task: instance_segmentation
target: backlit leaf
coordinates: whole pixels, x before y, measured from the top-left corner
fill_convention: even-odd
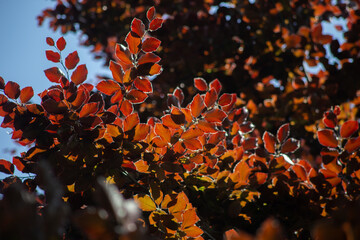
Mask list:
[[[125,116],[126,116],[130,115],[133,111],[133,107],[132,103],[127,100],[123,100],[121,103],[120,110],[123,114]]]
[[[174,90],[173,95],[177,97],[180,103],[181,105],[184,99],[184,94],[182,90],[178,87]]]
[[[88,103],[83,106],[79,114],[80,118],[85,117],[89,116],[87,115],[95,114],[98,110],[98,104],[99,106],[98,102],[90,102],[92,103]]]
[[[266,131],[265,132],[263,136],[263,140],[265,149],[270,153],[275,153],[275,148],[276,140],[275,136],[270,133]]]
[[[214,109],[210,111],[205,114],[205,119],[209,122],[214,122],[221,123],[227,115],[225,112],[219,109]]]
[[[141,210],[146,211],[155,211],[157,208],[155,203],[151,198],[149,195],[141,195],[139,194],[134,196],[134,199],[138,204]]]
[[[123,126],[124,124],[123,131],[126,132],[133,129],[137,125],[141,122],[140,121],[138,114],[136,113],[137,112],[133,113],[127,116],[124,121]]]
[[[60,54],[51,50],[46,50],[46,56],[48,60],[56,63],[60,61]]]
[[[57,48],[61,51],[65,49],[66,43],[65,39],[62,37],[61,37],[57,40],[56,44]]]
[[[196,151],[197,150],[202,149],[203,146],[201,142],[197,139],[187,139],[189,140],[184,140],[183,142],[185,145],[187,149]]]
[[[13,157],[13,163],[19,171],[23,171],[23,170],[25,167],[24,163],[23,163],[19,157]]]
[[[27,102],[33,97],[34,93],[33,88],[31,87],[26,87],[22,89],[20,93],[20,99],[22,103],[26,103]]]
[[[144,139],[145,139],[148,134],[150,130],[150,126],[146,124],[141,123],[139,124],[135,127],[135,134],[133,140],[136,141],[140,141]]]
[[[123,71],[125,71],[132,66],[132,60],[130,58],[130,52],[125,50],[127,49],[123,46],[119,44],[116,44],[116,48],[115,53],[116,57],[119,59],[122,64],[122,66],[127,66],[125,70],[123,67]]]
[[[194,84],[195,88],[196,88],[200,91],[206,91],[208,86],[207,85],[206,81],[202,78],[194,78]]]
[[[183,231],[185,232],[188,237],[192,237],[197,239],[197,237],[199,237],[202,233],[203,235],[203,230],[202,230],[198,227],[194,225],[184,229]]]
[[[181,125],[185,123],[186,122],[185,115],[180,109],[176,107],[172,107],[170,116],[173,122],[179,125]]]
[[[318,139],[321,145],[328,147],[332,147],[334,148],[338,146],[338,141],[333,130],[325,129],[323,130],[319,130],[317,133]]]
[[[6,174],[13,174],[14,172],[14,165],[8,161],[1,159],[0,160],[0,172],[2,172]]]
[[[345,144],[344,148],[347,152],[351,153],[356,150],[360,147],[360,137],[358,137],[354,138],[348,139],[347,143]]]
[[[147,53],[143,55],[139,58],[138,63],[138,65],[141,65],[147,63],[156,63],[160,61],[161,59],[160,57],[153,53]]]
[[[222,86],[219,80],[218,79],[214,79],[209,85],[210,90],[211,89],[215,89],[218,95],[221,91],[222,89]]]
[[[248,151],[246,150],[252,150],[256,148],[257,148],[257,139],[255,137],[251,137],[246,139],[242,142],[242,145],[244,149],[244,150]]]
[[[286,140],[286,142],[282,144],[281,149],[281,153],[285,153],[292,152],[296,151],[300,146],[300,144],[299,140],[297,140],[293,138],[290,138]]]
[[[199,221],[199,218],[196,213],[196,209],[194,208],[192,208],[187,210],[183,213],[183,217],[182,228],[192,227],[191,226],[195,225],[195,223]]]
[[[66,68],[70,70],[74,69],[79,62],[80,61],[77,51],[75,51],[71,53],[65,58],[65,64]]]
[[[55,83],[59,83],[60,80],[63,75],[59,68],[55,67],[54,67],[44,70],[44,72],[46,76],[49,80],[50,81]]]
[[[120,86],[117,82],[110,80],[103,80],[97,84],[96,88],[101,92],[107,95],[111,95],[122,88]]]
[[[170,143],[171,139],[171,133],[169,129],[162,124],[158,123],[156,123],[155,126],[155,133],[168,143]]]
[[[144,42],[142,44],[142,50],[145,52],[152,52],[157,50],[161,43],[161,41],[156,38],[152,37],[148,37],[150,38],[146,38]]]
[[[203,135],[203,131],[199,130],[201,129],[194,128],[192,128],[184,132],[181,136],[181,138],[185,140],[190,139],[196,138]]]
[[[88,72],[88,71],[85,64],[81,64],[83,65],[79,65],[73,72],[71,76],[71,81],[76,85],[78,85],[82,83],[86,80]]]
[[[284,124],[278,129],[277,134],[277,138],[280,144],[281,143],[282,143],[289,137],[290,131],[289,123],[285,123],[287,124]]]
[[[134,84],[137,89],[145,93],[152,93],[153,90],[152,85],[152,84],[149,79],[145,78],[137,78],[134,80]]]
[[[212,107],[215,103],[218,97],[218,95],[215,89],[213,88],[211,88],[206,94],[204,100],[205,104],[208,108]]]
[[[127,99],[132,103],[136,104],[144,102],[148,96],[147,94],[141,91],[133,89],[133,90],[130,91],[126,96]]]
[[[4,89],[5,87],[5,83],[4,79],[0,76],[0,89]]]
[[[160,28],[161,28],[162,24],[163,24],[163,20],[159,18],[157,18],[153,19],[150,23],[149,28],[150,31],[154,31]]]
[[[203,131],[203,132],[208,133],[213,133],[217,132],[217,131],[216,127],[214,123],[211,123],[203,120],[199,120],[201,121],[198,121],[197,127]]]
[[[156,12],[155,7],[153,6],[149,8],[146,15],[148,20],[150,21],[154,19]]]
[[[160,74],[162,72],[162,68],[159,64],[155,63],[155,65],[154,63],[150,69],[149,74],[150,75],[152,75],[150,76]]]
[[[222,97],[220,97],[218,102],[220,106],[224,106],[229,105],[232,101],[232,94],[225,93],[220,96]]]
[[[5,85],[4,92],[6,95],[7,96],[12,99],[17,99],[20,95],[20,86],[15,82],[10,81]]]
[[[139,19],[138,18],[134,18],[131,24],[131,31],[135,33],[137,36],[141,38],[144,34],[145,30],[145,26],[143,22]]]
[[[141,38],[137,36],[137,34],[133,32],[129,32],[126,37],[125,41],[126,41],[130,52],[133,54],[137,54],[140,50]]]
[[[189,105],[190,110],[193,117],[198,117],[201,113],[205,107],[204,101],[203,100],[199,94],[197,94],[193,99],[191,103]]]
[[[342,125],[340,130],[340,134],[342,138],[348,138],[352,135],[358,130],[359,126],[359,125],[357,121],[349,120]]]
[[[123,78],[124,74],[122,70],[121,65],[120,65],[115,62],[111,60],[109,64],[110,71],[112,72],[113,79],[118,82],[121,83],[123,83]]]

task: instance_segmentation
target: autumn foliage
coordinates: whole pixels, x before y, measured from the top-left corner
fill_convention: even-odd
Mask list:
[[[0,171],[11,176],[1,180],[0,188],[4,198],[0,201],[0,237],[6,239],[233,239],[358,239],[360,219],[352,213],[357,211],[360,191],[359,124],[348,104],[330,107],[311,123],[315,129],[308,126],[307,141],[298,140],[291,135],[298,122],[292,116],[285,120],[283,116],[273,122],[270,115],[260,121],[262,114],[272,109],[276,115],[290,95],[295,112],[308,116],[294,94],[301,92],[300,99],[320,90],[327,101],[326,80],[315,79],[324,73],[312,76],[313,81],[301,82],[307,73],[303,69],[284,66],[290,81],[281,80],[284,89],[277,93],[280,100],[262,105],[242,94],[223,91],[223,83],[217,79],[208,81],[194,73],[192,86],[184,88],[176,87],[164,98],[158,98],[164,92],[154,92],[154,84],[170,66],[162,66],[162,59],[158,54],[170,54],[167,46],[154,36],[163,27],[170,30],[165,21],[153,6],[146,10],[137,8],[136,12],[143,17],[132,19],[128,32],[120,43],[113,44],[114,59],[108,62],[112,77],[100,80],[95,86],[86,82],[88,71],[75,50],[64,58],[62,54],[67,42],[63,37],[55,40],[49,37],[45,40],[51,50],[46,51],[46,58],[57,65],[44,71],[45,77],[55,84],[37,95],[42,99],[39,104],[30,102],[34,94],[31,87],[20,88],[17,83],[0,79],[0,115],[4,118],[1,127],[12,129],[12,139],[31,148],[9,161],[0,159]],[[253,79],[257,79],[265,92],[270,83],[269,72],[263,73],[270,62],[254,64],[267,54],[276,54],[281,48],[286,50],[277,56],[280,64],[294,64],[284,58],[284,54],[297,61],[317,61],[322,51],[319,46],[329,42],[329,37],[322,35],[319,25],[311,22],[311,28],[290,33],[284,25],[274,34],[283,40],[272,47],[278,50],[260,54],[258,60],[239,53],[236,66],[244,66]],[[343,8],[324,3],[290,1],[290,7],[318,6],[313,13],[319,18],[329,14],[341,15]],[[282,4],[257,0],[255,5],[244,0],[244,9],[253,11],[265,4],[275,4],[267,14],[275,19],[279,12],[288,11]],[[163,103],[164,109],[156,109],[152,117],[147,101],[153,98]],[[304,52],[300,47],[312,40],[314,48]],[[15,168],[22,173],[30,173],[29,177],[21,178],[13,175]],[[255,22],[248,18],[239,24],[261,24],[262,20]],[[258,123],[270,123],[271,127],[253,125],[252,118]],[[68,1],[69,9],[80,4],[76,1]],[[309,142],[313,143],[318,152],[309,150]],[[172,49],[181,57],[187,55],[177,49]],[[179,65],[176,72],[189,73]],[[216,54],[216,50],[208,49],[209,54]],[[191,29],[185,30],[184,35],[191,34]],[[346,67],[345,60],[339,71]],[[358,12],[351,12],[354,19]],[[265,42],[263,48],[271,47]]]

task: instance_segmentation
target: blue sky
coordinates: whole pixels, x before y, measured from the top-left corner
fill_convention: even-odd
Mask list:
[[[51,0],[36,0],[32,1],[28,0],[0,0],[0,75],[6,81],[13,81],[19,83],[21,88],[28,86],[32,86],[36,95],[52,85],[45,76],[43,71],[48,68],[53,67],[58,65],[47,60],[45,56],[45,50],[51,49],[45,42],[46,37],[51,37],[55,40],[62,36],[59,31],[55,33],[48,28],[48,21],[41,27],[38,26],[36,17],[46,8],[55,6],[57,1]],[[65,51],[65,56],[69,53],[77,50],[80,58],[80,64],[86,63],[89,72],[88,77],[89,82],[94,83],[96,74],[109,72],[106,68],[102,68],[102,61],[95,61],[90,53],[91,49],[79,46],[79,36],[68,32],[64,37],[67,41],[67,45]],[[17,155],[22,151],[19,145],[11,141],[10,129],[6,129],[0,128],[0,159],[11,160],[13,155],[9,153],[9,149],[17,149]],[[37,95],[33,97],[32,101],[40,103],[40,99]]]

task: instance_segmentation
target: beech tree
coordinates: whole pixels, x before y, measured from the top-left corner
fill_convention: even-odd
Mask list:
[[[12,129],[12,139],[31,148],[10,160],[0,160],[0,171],[11,176],[1,180],[0,189],[3,197],[0,201],[0,238],[8,239],[218,239],[357,239],[359,232],[358,202],[360,187],[359,139],[356,94],[347,94],[346,102],[335,98],[347,80],[336,78],[338,88],[330,83],[333,76],[348,73],[349,68],[356,72],[357,41],[349,40],[357,25],[357,3],[306,1],[262,1],[231,3],[210,1],[178,2],[172,6],[157,1],[156,10],[144,1],[128,4],[122,1],[60,1],[54,10],[45,10],[40,20],[49,16],[53,27],[61,26],[65,34],[81,21],[80,29],[89,36],[88,44],[95,44],[95,52],[106,54],[111,74],[94,85],[86,83],[87,71],[76,50],[63,57],[67,40],[48,37],[46,56],[55,66],[44,71],[45,77],[55,85],[39,93],[41,104],[31,103],[34,93],[31,86],[22,88],[17,83],[0,78],[0,116],[4,117],[1,127]],[[347,42],[336,48],[347,56],[333,64],[333,75],[327,69],[310,74],[304,66],[304,62],[322,64],[325,68],[331,65],[323,45],[329,43],[332,50],[336,41],[321,32],[321,22],[337,15],[348,21]],[[106,28],[95,31],[97,21],[108,27],[114,19],[129,24],[128,29],[115,41],[110,32],[101,34]],[[236,87],[227,79],[247,79],[250,83]],[[203,47],[204,61],[196,58],[194,47]],[[14,175],[15,168],[24,173],[31,173],[35,177],[21,178]],[[194,61],[188,68],[177,62],[176,58]],[[190,46],[178,47],[183,40]],[[269,39],[259,36],[269,33]],[[225,80],[215,78],[219,73]],[[206,22],[213,21],[214,29]],[[175,80],[184,86],[176,87]],[[116,9],[124,13],[116,15]]]

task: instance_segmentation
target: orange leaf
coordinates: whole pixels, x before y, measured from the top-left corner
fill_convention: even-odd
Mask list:
[[[218,97],[218,95],[215,89],[213,88],[212,88],[206,93],[204,101],[206,106],[209,108],[213,106],[216,101]]]
[[[72,83],[73,81],[75,85],[78,85],[82,83],[86,80],[88,72],[88,71],[85,64],[81,64],[83,65],[79,65],[73,72],[71,76]]]
[[[160,57],[153,53],[147,53],[143,55],[139,58],[138,62],[138,66],[139,65],[147,63],[156,63],[160,61],[161,59]]]
[[[66,68],[70,70],[75,68],[77,64],[78,64],[80,59],[79,58],[77,51],[75,51],[71,53],[65,58],[65,64]]]
[[[20,93],[20,99],[22,103],[26,103],[27,102],[33,97],[34,93],[33,88],[31,87],[26,87],[22,89]]]
[[[127,100],[123,100],[121,103],[120,110],[123,114],[123,115],[127,116],[133,112],[133,104]]]
[[[147,94],[141,91],[133,89],[133,90],[130,91],[126,96],[126,97],[131,103],[135,103],[135,104],[144,102],[148,96]]]
[[[20,86],[15,82],[10,81],[5,85],[4,92],[9,98],[13,99],[17,99],[20,95]]]
[[[149,195],[141,195],[139,194],[134,196],[134,199],[138,204],[141,210],[142,209],[144,211],[155,211],[157,208],[155,203],[151,198]]]
[[[140,121],[138,114],[136,113],[137,112],[133,113],[127,116],[124,121],[123,126],[124,124],[123,131],[126,132],[133,129],[137,125],[141,122]]]
[[[46,76],[49,80],[50,81],[55,83],[59,83],[60,80],[63,75],[60,70],[60,69],[56,67],[54,67],[44,70],[44,72]]]
[[[196,88],[200,91],[206,91],[208,86],[207,85],[206,81],[202,78],[194,78],[194,84],[195,88]]]
[[[26,167],[25,166],[19,157],[13,157],[13,163],[19,171],[24,171],[22,170]]]
[[[127,49],[123,46],[124,45],[116,44],[116,48],[115,53],[116,57],[119,59],[122,64],[123,68],[123,71],[125,71],[133,66],[132,61],[130,58],[130,52],[126,50]]]
[[[199,94],[197,94],[193,99],[191,103],[190,102],[189,107],[191,111],[192,116],[196,118],[197,117],[199,116],[205,107],[204,101],[203,100]]]
[[[89,115],[94,114],[98,111],[98,107],[99,103],[97,102],[91,102],[86,104],[82,107],[82,108],[79,114],[79,116],[80,118],[85,117]]]
[[[145,78],[137,78],[134,80],[134,84],[137,89],[145,93],[152,93],[153,90],[152,85],[152,84],[149,79]]]
[[[65,39],[62,37],[61,37],[57,40],[56,44],[57,48],[61,51],[65,49],[66,43]]]
[[[46,56],[48,60],[56,63],[60,61],[60,54],[51,50],[47,50],[46,52]]]
[[[340,134],[342,138],[348,138],[352,135],[358,130],[359,126],[358,122],[356,121],[351,120],[347,121],[342,125],[340,130]]]
[[[173,106],[171,109],[171,113],[170,115],[172,120],[177,124],[181,125],[185,123],[186,122],[186,118],[184,113],[178,108]]]
[[[150,38],[146,38],[144,42],[142,44],[142,50],[145,52],[152,52],[157,50],[161,43],[161,41],[156,38],[152,37],[148,37]]]
[[[6,174],[13,174],[14,172],[14,165],[8,161],[1,159],[0,160],[0,172],[2,172]]]
[[[150,69],[149,74],[150,75],[152,75],[150,76],[160,74],[162,72],[162,68],[159,64],[155,63],[155,65],[154,63]]]
[[[348,139],[347,143],[345,144],[344,149],[349,153],[351,153],[356,150],[360,147],[360,137],[358,137],[354,138]]]
[[[227,115],[225,112],[219,109],[214,109],[206,113],[205,118],[208,122],[216,122],[221,123]]]
[[[144,139],[145,139],[148,134],[150,130],[150,126],[146,124],[141,123],[139,124],[135,127],[135,134],[133,138],[134,141],[140,141]]]
[[[171,133],[169,129],[162,124],[158,123],[156,123],[155,126],[155,133],[168,143],[170,143],[171,139]]]
[[[173,120],[171,116],[172,115],[167,114],[165,115],[162,117],[161,116],[161,120],[163,124],[163,125],[169,128],[178,129],[182,126],[177,124],[176,124]]]
[[[131,24],[131,31],[137,35],[137,37],[141,38],[144,34],[145,30],[145,26],[143,22],[139,19],[138,18],[134,18]]]
[[[189,227],[183,230],[186,234],[188,237],[192,237],[194,238],[200,236],[202,233],[203,235],[203,229],[202,231],[199,227],[195,226],[190,226],[192,227]]]
[[[142,160],[138,160],[140,161],[134,162],[134,166],[135,165],[137,171],[142,173],[146,173],[148,172],[149,166],[146,161]]]
[[[275,153],[275,148],[276,140],[274,136],[270,133],[266,131],[265,132],[263,136],[263,140],[265,149],[270,153]]]
[[[122,70],[121,65],[120,65],[115,62],[111,60],[109,66],[110,70],[112,73],[113,79],[118,82],[121,83],[123,83],[123,78],[124,74]]]
[[[187,139],[189,140],[184,140],[183,143],[185,144],[186,148],[190,150],[195,150],[193,151],[198,150],[203,148],[203,147],[201,143],[198,139]]]
[[[137,54],[140,50],[141,38],[137,36],[137,34],[133,32],[129,32],[126,37],[125,41],[126,41],[130,52],[133,54]]]
[[[191,208],[187,210],[183,213],[183,216],[182,229],[193,226],[197,222],[199,221],[199,218],[196,213],[196,209],[195,208]]]
[[[201,121],[198,121],[197,127],[201,130],[206,133],[216,133],[217,131],[216,127],[214,123],[211,123],[203,120],[199,120]]]
[[[100,82],[99,82],[96,87],[99,91],[107,95],[111,95],[122,88],[120,86],[117,82],[110,80],[104,80]]]
[[[321,145],[328,147],[334,147],[334,148],[338,146],[338,141],[335,135],[333,130],[325,129],[317,132],[318,139]]]
[[[185,140],[196,138],[203,135],[203,131],[199,130],[201,129],[196,128],[192,128],[188,130],[181,135],[181,137],[184,141]]]

